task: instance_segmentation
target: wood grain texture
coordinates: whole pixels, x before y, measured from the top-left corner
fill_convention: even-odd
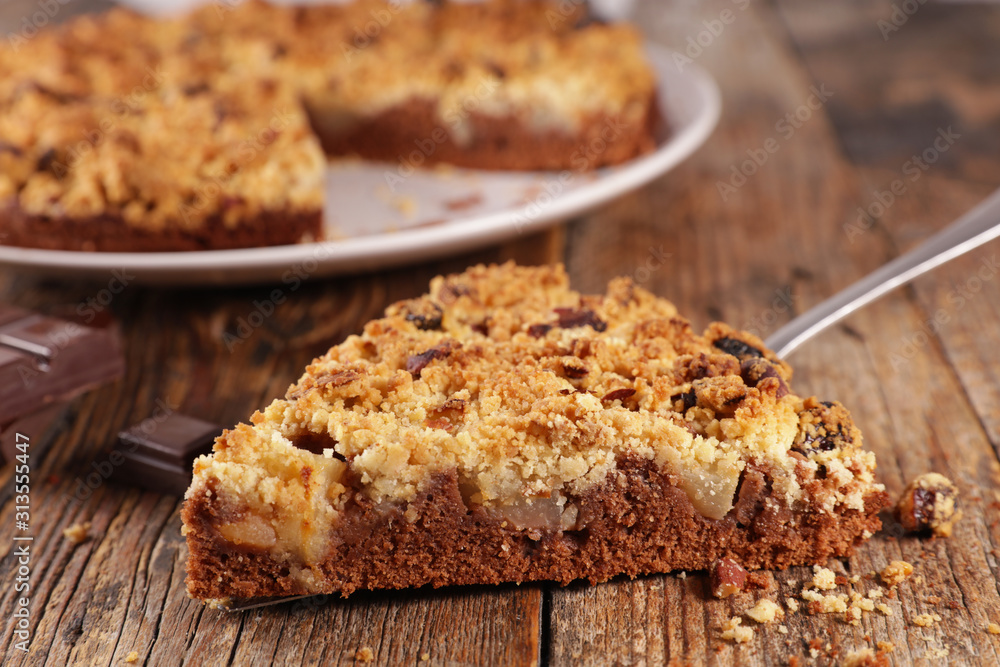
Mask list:
[[[4,665],[119,664],[134,650],[145,665],[356,664],[367,647],[375,664],[490,665],[784,665],[795,655],[808,664],[839,664],[850,651],[891,640],[890,665],[1000,664],[1000,638],[984,632],[986,622],[1000,622],[1000,350],[1000,248],[987,246],[865,309],[792,354],[797,391],[846,403],[879,459],[879,477],[894,496],[917,474],[936,469],[954,479],[962,490],[965,516],[948,541],[903,536],[894,521],[851,558],[829,564],[838,574],[863,576],[847,589],[866,591],[877,586],[865,576],[897,558],[913,562],[919,578],[901,584],[890,615],[866,614],[857,628],[835,615],[790,614],[783,625],[758,626],[750,644],[738,646],[719,639],[721,625],[763,597],[784,600],[811,574],[803,567],[767,574],[767,587],[719,601],[709,596],[704,574],[654,576],[599,585],[498,587],[358,594],[347,600],[320,598],[236,614],[210,610],[186,598],[178,499],[104,482],[91,490],[84,480],[101,467],[116,432],[164,407],[230,425],[283,392],[308,362],[396,301],[419,294],[432,276],[482,261],[566,262],[576,288],[595,291],[623,273],[673,301],[701,327],[718,318],[764,335],[945,225],[1000,184],[1000,100],[994,80],[1000,65],[1000,6],[926,3],[885,40],[877,22],[891,17],[892,2],[785,0],[763,3],[712,0],[640,2],[639,21],[651,39],[681,51],[726,10],[734,17],[693,60],[716,76],[724,95],[724,116],[708,145],[671,174],[564,228],[452,259],[390,271],[302,284],[248,337],[225,341],[273,287],[209,290],[127,289],[110,304],[123,329],[128,371],[123,380],[76,400],[51,432],[31,434],[35,447],[50,438],[51,452],[33,472],[32,642],[27,656],[12,648],[13,587],[11,466],[0,469],[0,635]],[[47,281],[0,271],[2,299],[49,312],[71,311],[105,285]],[[718,189],[771,139],[777,147],[733,192]],[[960,136],[926,168],[907,169],[948,127]],[[62,537],[63,527],[90,520],[92,538],[76,546]],[[928,629],[912,624],[916,614],[939,613],[943,621]],[[833,93],[827,101],[808,109],[816,90]],[[906,188],[878,211],[898,179]],[[819,660],[809,658],[810,640],[819,640]],[[859,218],[858,208],[877,211],[877,219]],[[795,127],[785,115],[801,113]]]

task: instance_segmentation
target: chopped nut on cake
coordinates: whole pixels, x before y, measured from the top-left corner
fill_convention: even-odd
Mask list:
[[[187,590],[200,600],[340,592],[344,596],[358,589],[583,579],[599,583],[615,576],[714,568],[713,588],[722,594],[740,589],[740,571],[819,563],[847,554],[879,528],[878,512],[888,500],[874,477],[874,455],[861,447],[861,436],[844,407],[781,390],[791,382],[791,370],[755,337],[716,322],[699,335],[671,304],[624,279],[611,280],[605,295],[583,295],[571,290],[562,267],[518,267],[509,263],[433,279],[428,295],[391,305],[384,316],[315,360],[285,396],[218,438],[212,455],[197,458],[182,514],[189,550]],[[747,359],[765,363],[782,381],[763,371],[744,378]]]

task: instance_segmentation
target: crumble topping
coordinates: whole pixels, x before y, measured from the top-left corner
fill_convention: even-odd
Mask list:
[[[572,498],[615,476],[619,457],[639,457],[669,472],[702,515],[718,520],[731,511],[742,471],[749,465],[763,467],[789,508],[803,502],[831,511],[883,488],[873,482],[874,457],[860,449],[861,437],[841,405],[800,398],[787,390],[792,371],[755,337],[715,322],[699,336],[669,303],[623,279],[612,280],[605,295],[586,296],[570,290],[563,267],[518,267],[510,263],[500,266],[476,266],[462,274],[433,279],[428,295],[389,306],[384,316],[313,362],[286,395],[218,439],[213,455],[199,458],[189,494],[215,493],[221,505],[237,500],[219,531],[230,541],[259,548],[292,550],[304,564],[316,561],[327,531],[352,493],[361,492],[376,503],[408,503],[439,472],[456,470],[464,499],[525,530],[577,530],[584,528]]]

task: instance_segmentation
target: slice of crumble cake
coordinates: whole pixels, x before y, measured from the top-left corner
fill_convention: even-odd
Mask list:
[[[189,595],[204,600],[460,584],[589,579],[706,568],[718,558],[730,558],[747,568],[782,568],[846,555],[881,526],[877,514],[889,501],[874,477],[875,455],[861,448],[861,435],[842,405],[797,396],[789,390],[790,368],[753,336],[715,322],[700,336],[671,304],[621,278],[611,281],[605,295],[589,296],[571,291],[562,267],[526,268],[506,263],[433,280],[429,295],[395,304],[378,320],[313,362],[286,396],[218,438],[213,455],[198,458],[182,515],[190,553],[187,567]]]

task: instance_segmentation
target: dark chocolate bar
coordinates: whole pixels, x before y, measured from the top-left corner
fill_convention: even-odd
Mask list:
[[[191,482],[193,461],[199,455],[209,453],[216,437],[222,433],[224,427],[174,412],[165,406],[158,413],[120,433],[112,455],[119,454],[114,475],[115,481],[162,493],[183,495]]]
[[[15,426],[29,425],[36,430],[44,426],[35,417],[39,415],[50,417],[60,412],[49,408],[69,400],[92,388],[121,376],[125,369],[117,334],[113,327],[97,328],[59,318],[46,316],[0,303],[0,433],[5,433]],[[5,460],[9,460],[8,446],[0,448]]]

